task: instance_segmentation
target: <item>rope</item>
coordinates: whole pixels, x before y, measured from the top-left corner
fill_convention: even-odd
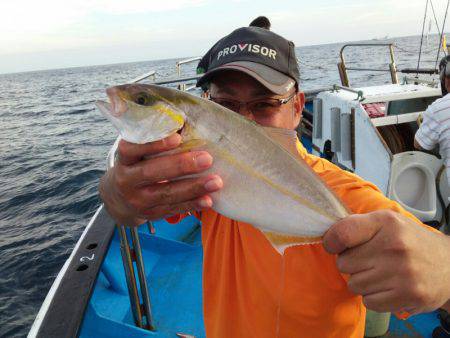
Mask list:
[[[430,0],[430,4],[431,4],[432,11],[434,18],[436,26],[436,28],[439,35],[440,33],[439,25],[438,23],[435,12],[434,7],[432,1],[433,0]]]
[[[412,49],[410,50],[400,47],[396,45],[394,45],[394,48],[398,49],[400,51],[408,53],[417,53],[417,51]],[[426,49],[427,50],[422,49],[422,54],[426,54],[435,51],[436,48],[434,47],[430,47],[432,48]],[[434,63],[434,60],[433,61]]]
[[[394,44],[394,48],[402,52],[414,54],[417,52],[414,50],[408,50],[398,46],[399,45]],[[431,48],[427,50],[422,50],[422,53],[429,53],[435,50],[435,48]],[[435,60],[431,61],[434,62],[434,61]]]
[[[437,55],[435,64],[435,68],[436,68],[439,58],[440,51],[442,43],[442,39],[444,31],[445,24],[448,12],[448,9],[450,4],[450,0],[448,0],[444,19],[440,36],[439,46]]]
[[[416,76],[418,76],[418,74],[420,66],[420,62],[422,50],[423,38],[424,34],[424,30],[426,18],[428,5],[428,0],[427,0],[426,5],[423,21],[422,30],[419,53],[417,67],[417,72]]]

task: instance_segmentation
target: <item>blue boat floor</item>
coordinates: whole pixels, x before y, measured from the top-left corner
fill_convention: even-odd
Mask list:
[[[149,288],[153,319],[156,331],[152,332],[136,327],[132,316],[120,250],[120,242],[116,231],[107,255],[104,261],[82,325],[80,337],[84,338],[103,337],[168,337],[175,338],[177,333],[189,334],[198,338],[205,337],[202,308],[202,263],[203,257],[200,226],[194,217],[190,216],[174,226],[163,221],[155,222],[156,234],[152,236],[146,226],[140,226],[139,231],[147,281]],[[439,325],[437,314],[434,312],[410,317],[408,320],[399,320],[391,315],[389,331],[384,337],[388,338],[415,337],[431,338],[431,334],[434,328]]]
[[[120,250],[120,241],[116,232],[111,243],[110,248],[103,264],[92,296],[85,315],[80,337],[176,337],[176,333],[190,334],[196,337],[205,337],[202,310],[202,254],[200,225],[194,217],[188,217],[175,226],[162,221],[155,223],[156,235],[151,235],[145,225],[139,228],[141,245],[152,309],[153,321],[157,330],[152,332],[138,328],[134,325]]]

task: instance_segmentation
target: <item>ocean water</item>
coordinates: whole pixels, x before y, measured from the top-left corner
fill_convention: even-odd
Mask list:
[[[97,192],[98,181],[105,169],[107,152],[116,138],[116,132],[94,107],[94,100],[105,97],[104,89],[109,86],[126,82],[150,70],[156,70],[158,78],[175,76],[175,62],[181,59],[164,60],[0,75],[0,315],[0,337],[21,337],[26,335],[53,281],[100,202]],[[342,43],[297,48],[301,73],[301,88],[306,90],[324,87],[340,83],[336,65]],[[388,57],[387,48],[375,48],[364,47],[348,50],[346,57],[349,66],[369,68],[387,68]],[[417,66],[420,36],[387,39],[396,44],[395,52],[398,69]],[[363,86],[390,82],[389,73],[371,72],[350,72],[350,81],[353,86]],[[434,67],[437,53],[438,36],[431,36],[424,43],[421,67]],[[185,66],[182,75],[194,74],[195,64]]]

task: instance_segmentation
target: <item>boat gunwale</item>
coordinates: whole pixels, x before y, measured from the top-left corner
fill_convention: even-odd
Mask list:
[[[95,286],[102,264],[107,253],[115,230],[114,222],[102,204],[98,208],[81,235],[70,255],[59,272],[46,296],[27,336],[29,338],[40,337],[59,336],[63,329],[65,337],[70,332],[69,336],[78,336],[83,322],[85,312]],[[88,290],[84,292],[87,296],[81,296],[77,298],[82,301],[77,304],[72,303],[68,304],[72,313],[76,304],[81,312],[83,313],[74,320],[68,322],[68,318],[73,319],[77,316],[66,316],[67,312],[61,313],[55,311],[59,305],[56,299],[61,297],[65,290],[81,286],[80,279],[85,279],[81,281],[88,284]],[[93,241],[92,234],[98,227],[109,228],[107,232],[96,241],[98,244],[92,252],[94,255],[86,256],[86,248],[82,246],[86,240]],[[77,279],[70,276],[70,269],[76,266],[80,266],[80,262],[87,266],[86,271],[88,273]],[[79,274],[81,272],[74,270]],[[106,218],[106,221],[101,220]]]

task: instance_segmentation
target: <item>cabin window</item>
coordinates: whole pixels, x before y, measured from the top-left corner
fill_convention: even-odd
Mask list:
[[[387,103],[387,115],[398,115],[416,112],[421,112],[425,111],[430,104],[441,96],[433,96],[431,97],[423,97],[408,99],[401,100],[391,101]]]

